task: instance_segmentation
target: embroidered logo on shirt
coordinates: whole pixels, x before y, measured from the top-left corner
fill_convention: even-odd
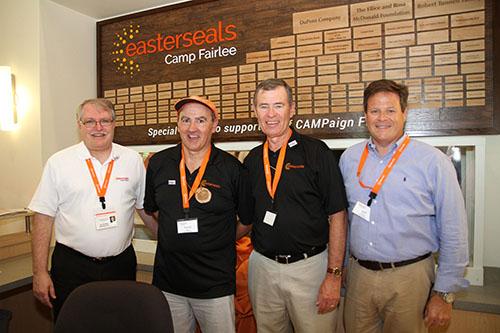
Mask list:
[[[293,165],[289,162],[285,164],[285,170],[299,169],[303,169],[306,167],[303,165]]]
[[[174,179],[169,179],[168,181],[168,185],[176,185],[176,180]]]
[[[129,181],[129,177],[116,177],[115,179],[118,181]]]
[[[201,181],[201,186],[204,187],[212,187],[220,189],[221,187],[220,185],[212,183],[209,182],[204,179],[204,180]]]

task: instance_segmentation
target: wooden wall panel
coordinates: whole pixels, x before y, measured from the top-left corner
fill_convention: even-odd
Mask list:
[[[454,2],[422,0],[386,0],[364,1],[322,0],[314,1],[298,0],[282,1],[260,0],[201,0],[152,10],[98,22],[98,95],[106,97],[116,104],[117,116],[116,141],[123,144],[143,144],[170,143],[178,141],[176,126],[177,116],[173,106],[177,100],[191,94],[203,95],[214,101],[219,109],[221,122],[214,139],[218,141],[251,140],[261,137],[251,105],[253,91],[260,80],[273,77],[283,78],[292,86],[298,108],[293,124],[300,132],[322,138],[355,137],[366,136],[360,91],[371,81],[383,78],[393,79],[411,86],[407,131],[413,136],[491,134],[500,134],[500,110],[494,110],[499,101],[500,91],[494,79],[500,71],[492,60],[499,55],[499,24],[493,14],[499,7],[493,0],[473,0]],[[327,95],[305,101],[301,95],[300,88],[323,89]],[[346,96],[339,98],[336,91],[338,85],[345,86]],[[244,99],[238,94],[248,94]],[[455,85],[448,91],[448,84]]]

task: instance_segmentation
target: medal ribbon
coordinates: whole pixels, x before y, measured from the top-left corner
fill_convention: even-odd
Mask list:
[[[211,151],[211,144],[209,147],[204,157],[201,165],[198,172],[190,191],[188,195],[188,188],[185,167],[185,160],[183,147],[181,144],[181,159],[179,165],[180,178],[181,186],[181,190],[183,205],[184,210],[188,210],[190,206],[189,201],[192,197],[198,188],[200,184],[204,174],[210,157]]]
[[[282,146],[279,154],[275,172],[274,180],[271,180],[272,176],[270,166],[268,149],[269,145],[268,139],[264,144],[263,149],[263,163],[266,181],[266,186],[269,194],[274,201],[275,194],[282,172],[288,141],[292,134],[292,130],[288,128],[288,135],[285,141]]]
[[[96,190],[96,192],[103,209],[107,208],[106,207],[105,202],[105,197],[109,183],[110,178],[111,174],[114,164],[114,160],[111,160],[108,165],[102,187],[101,187],[91,160],[92,159],[86,159],[86,163],[92,179]]]
[[[373,199],[375,199],[382,186],[398,160],[405,149],[408,145],[410,141],[410,137],[408,135],[401,144],[393,155],[391,159],[386,166],[373,187],[368,186],[364,184],[361,180],[361,174],[368,155],[368,143],[367,143],[361,156],[357,171],[357,175],[358,181],[361,186],[366,189],[371,189],[369,196],[370,198],[367,205],[370,206]]]

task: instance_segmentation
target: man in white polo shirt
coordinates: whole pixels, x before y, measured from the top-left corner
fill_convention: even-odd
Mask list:
[[[136,258],[132,244],[134,213],[136,209],[147,225],[154,227],[152,218],[144,213],[143,206],[145,179],[145,171],[142,159],[137,152],[112,142],[115,128],[115,114],[112,103],[104,99],[85,100],[79,107],[77,117],[78,126],[82,142],[58,152],[48,159],[38,188],[29,206],[35,213],[32,238],[33,262],[33,291],[36,298],[53,309],[55,321],[65,300],[74,289],[81,285],[92,281],[107,280],[136,280]],[[53,254],[50,275],[48,271],[48,257],[53,224],[55,227],[55,237],[56,243]]]

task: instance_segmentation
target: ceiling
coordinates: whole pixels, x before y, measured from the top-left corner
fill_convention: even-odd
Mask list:
[[[181,2],[190,1],[188,0],[50,0],[61,5],[83,14],[94,18],[100,20],[130,13],[163,6]]]

